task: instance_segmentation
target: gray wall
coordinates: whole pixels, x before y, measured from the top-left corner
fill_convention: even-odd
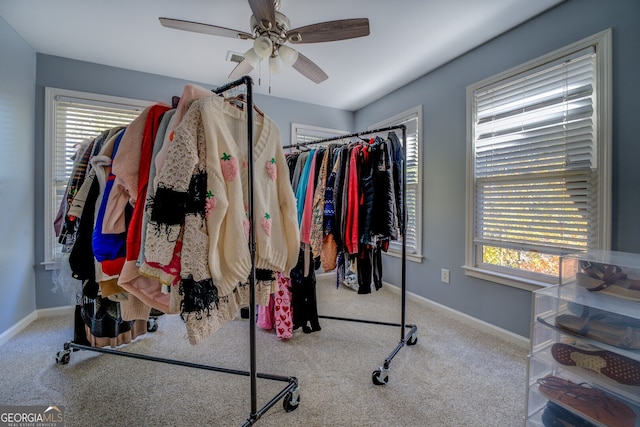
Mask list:
[[[172,96],[181,94],[186,81],[162,76],[111,67],[43,54],[37,54],[37,72],[35,82],[35,205],[36,212],[35,227],[36,263],[43,262],[44,229],[43,210],[44,191],[42,170],[44,166],[44,98],[45,87],[51,87],[152,101],[162,101],[170,104]],[[353,129],[354,116],[352,112],[255,94],[255,103],[276,122],[280,130],[283,142],[289,144],[291,122],[342,129]],[[37,264],[36,269],[36,304],[39,309],[69,304],[69,298],[61,294],[51,292],[52,284],[51,272]],[[197,83],[204,87],[215,87],[226,82],[217,83]]]
[[[417,105],[423,104],[423,163],[424,167],[423,208],[423,264],[407,262],[407,288],[412,292],[523,336],[529,335],[531,293],[525,291],[465,276],[462,266],[465,260],[466,110],[466,86],[608,28],[613,28],[613,197],[612,250],[640,253],[640,190],[638,186],[637,173],[640,157],[637,126],[638,114],[637,100],[640,96],[640,24],[640,2],[636,0],[570,0],[464,55],[395,92],[356,112],[356,128],[365,129],[371,124]],[[399,262],[388,257],[385,261],[385,279],[400,284]],[[440,282],[440,268],[451,269],[449,286]]]
[[[0,234],[2,241],[0,248],[0,291],[1,298],[0,319],[0,334],[33,312],[36,307],[36,284],[34,274],[34,234],[33,217],[29,214],[34,211],[33,189],[35,185],[33,156],[34,152],[34,85],[36,69],[36,55],[33,49],[24,42],[4,20],[0,18],[0,204]]]

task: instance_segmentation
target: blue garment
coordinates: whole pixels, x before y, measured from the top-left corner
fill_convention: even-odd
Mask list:
[[[102,230],[106,209],[107,202],[114,183],[115,175],[112,174],[110,166],[108,176],[99,209],[97,214],[92,237],[92,244],[95,258],[99,262],[115,260],[122,257],[123,261],[126,254],[126,232],[115,234],[103,234]],[[120,142],[124,132],[120,132],[114,142],[113,152],[111,158],[115,158]],[[130,211],[124,215],[127,220],[130,218],[132,209],[128,203],[126,208]]]
[[[296,193],[297,205],[298,219],[299,225],[301,224],[303,212],[304,210],[305,200],[310,171],[311,165],[315,157],[315,149],[312,149],[309,154],[302,172],[299,181]]]

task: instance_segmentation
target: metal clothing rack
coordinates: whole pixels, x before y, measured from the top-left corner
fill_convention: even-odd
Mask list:
[[[381,367],[372,372],[372,382],[376,385],[383,385],[388,383],[389,377],[389,368],[392,360],[405,344],[411,346],[417,344],[417,326],[414,324],[406,324],[406,240],[403,232],[402,238],[401,277],[401,319],[400,324],[396,323],[359,319],[330,316],[320,315],[317,317],[327,319],[362,323],[389,326],[400,327],[400,341],[386,359]],[[406,125],[396,125],[373,130],[365,131],[318,140],[305,142],[284,146],[283,149],[292,148],[299,148],[303,146],[319,144],[325,143],[398,130],[402,130],[402,143],[403,151],[406,146]],[[406,229],[406,167],[403,166],[402,199],[404,232]],[[409,330],[405,335],[405,329]]]
[[[249,241],[249,247],[251,255],[251,272],[249,278],[249,291],[250,357],[250,371],[245,371],[199,364],[179,360],[162,358],[105,348],[95,347],[70,342],[64,343],[64,350],[58,352],[56,359],[59,364],[65,364],[69,362],[71,350],[85,350],[162,363],[250,377],[251,397],[250,415],[241,426],[251,426],[282,398],[285,412],[290,412],[298,408],[299,402],[299,387],[297,378],[261,373],[257,372],[256,363],[256,322],[255,285],[256,281],[255,270],[255,254],[256,250],[254,229],[250,226]],[[248,207],[250,220],[255,223],[254,219],[253,156],[253,106],[252,79],[248,75],[213,90],[217,95],[242,85],[246,86],[247,137],[248,149]],[[289,383],[261,408],[257,410],[257,378]]]

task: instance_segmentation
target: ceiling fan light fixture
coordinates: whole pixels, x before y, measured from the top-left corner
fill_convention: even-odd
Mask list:
[[[281,69],[281,62],[278,56],[271,56],[269,59],[269,69],[271,74],[276,74],[280,73]]]
[[[279,11],[280,0],[247,0],[252,13],[249,20],[251,33],[209,24],[170,18],[159,18],[161,24],[165,27],[212,35],[252,41],[254,46],[244,54],[244,58],[239,62],[230,75],[236,77],[250,72],[259,66],[262,60],[273,57],[269,68],[275,72],[286,64],[313,82],[320,83],[326,80],[328,76],[319,66],[297,50],[282,46],[283,43],[304,44],[339,41],[368,36],[370,32],[369,22],[368,18],[358,18],[342,19],[320,22],[291,29],[289,18]]]
[[[291,66],[297,61],[298,57],[298,53],[296,50],[282,44],[278,49],[278,56],[281,58],[282,62],[289,66]]]
[[[256,68],[262,59],[260,56],[258,56],[253,47],[243,54],[244,58],[253,68]]]
[[[254,41],[253,49],[258,56],[262,58],[265,58],[271,55],[273,50],[273,43],[271,39],[265,36],[258,36]]]

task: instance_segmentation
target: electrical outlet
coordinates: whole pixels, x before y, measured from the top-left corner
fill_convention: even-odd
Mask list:
[[[441,281],[446,284],[449,284],[450,278],[450,271],[447,269],[443,269],[445,268],[441,269]]]

